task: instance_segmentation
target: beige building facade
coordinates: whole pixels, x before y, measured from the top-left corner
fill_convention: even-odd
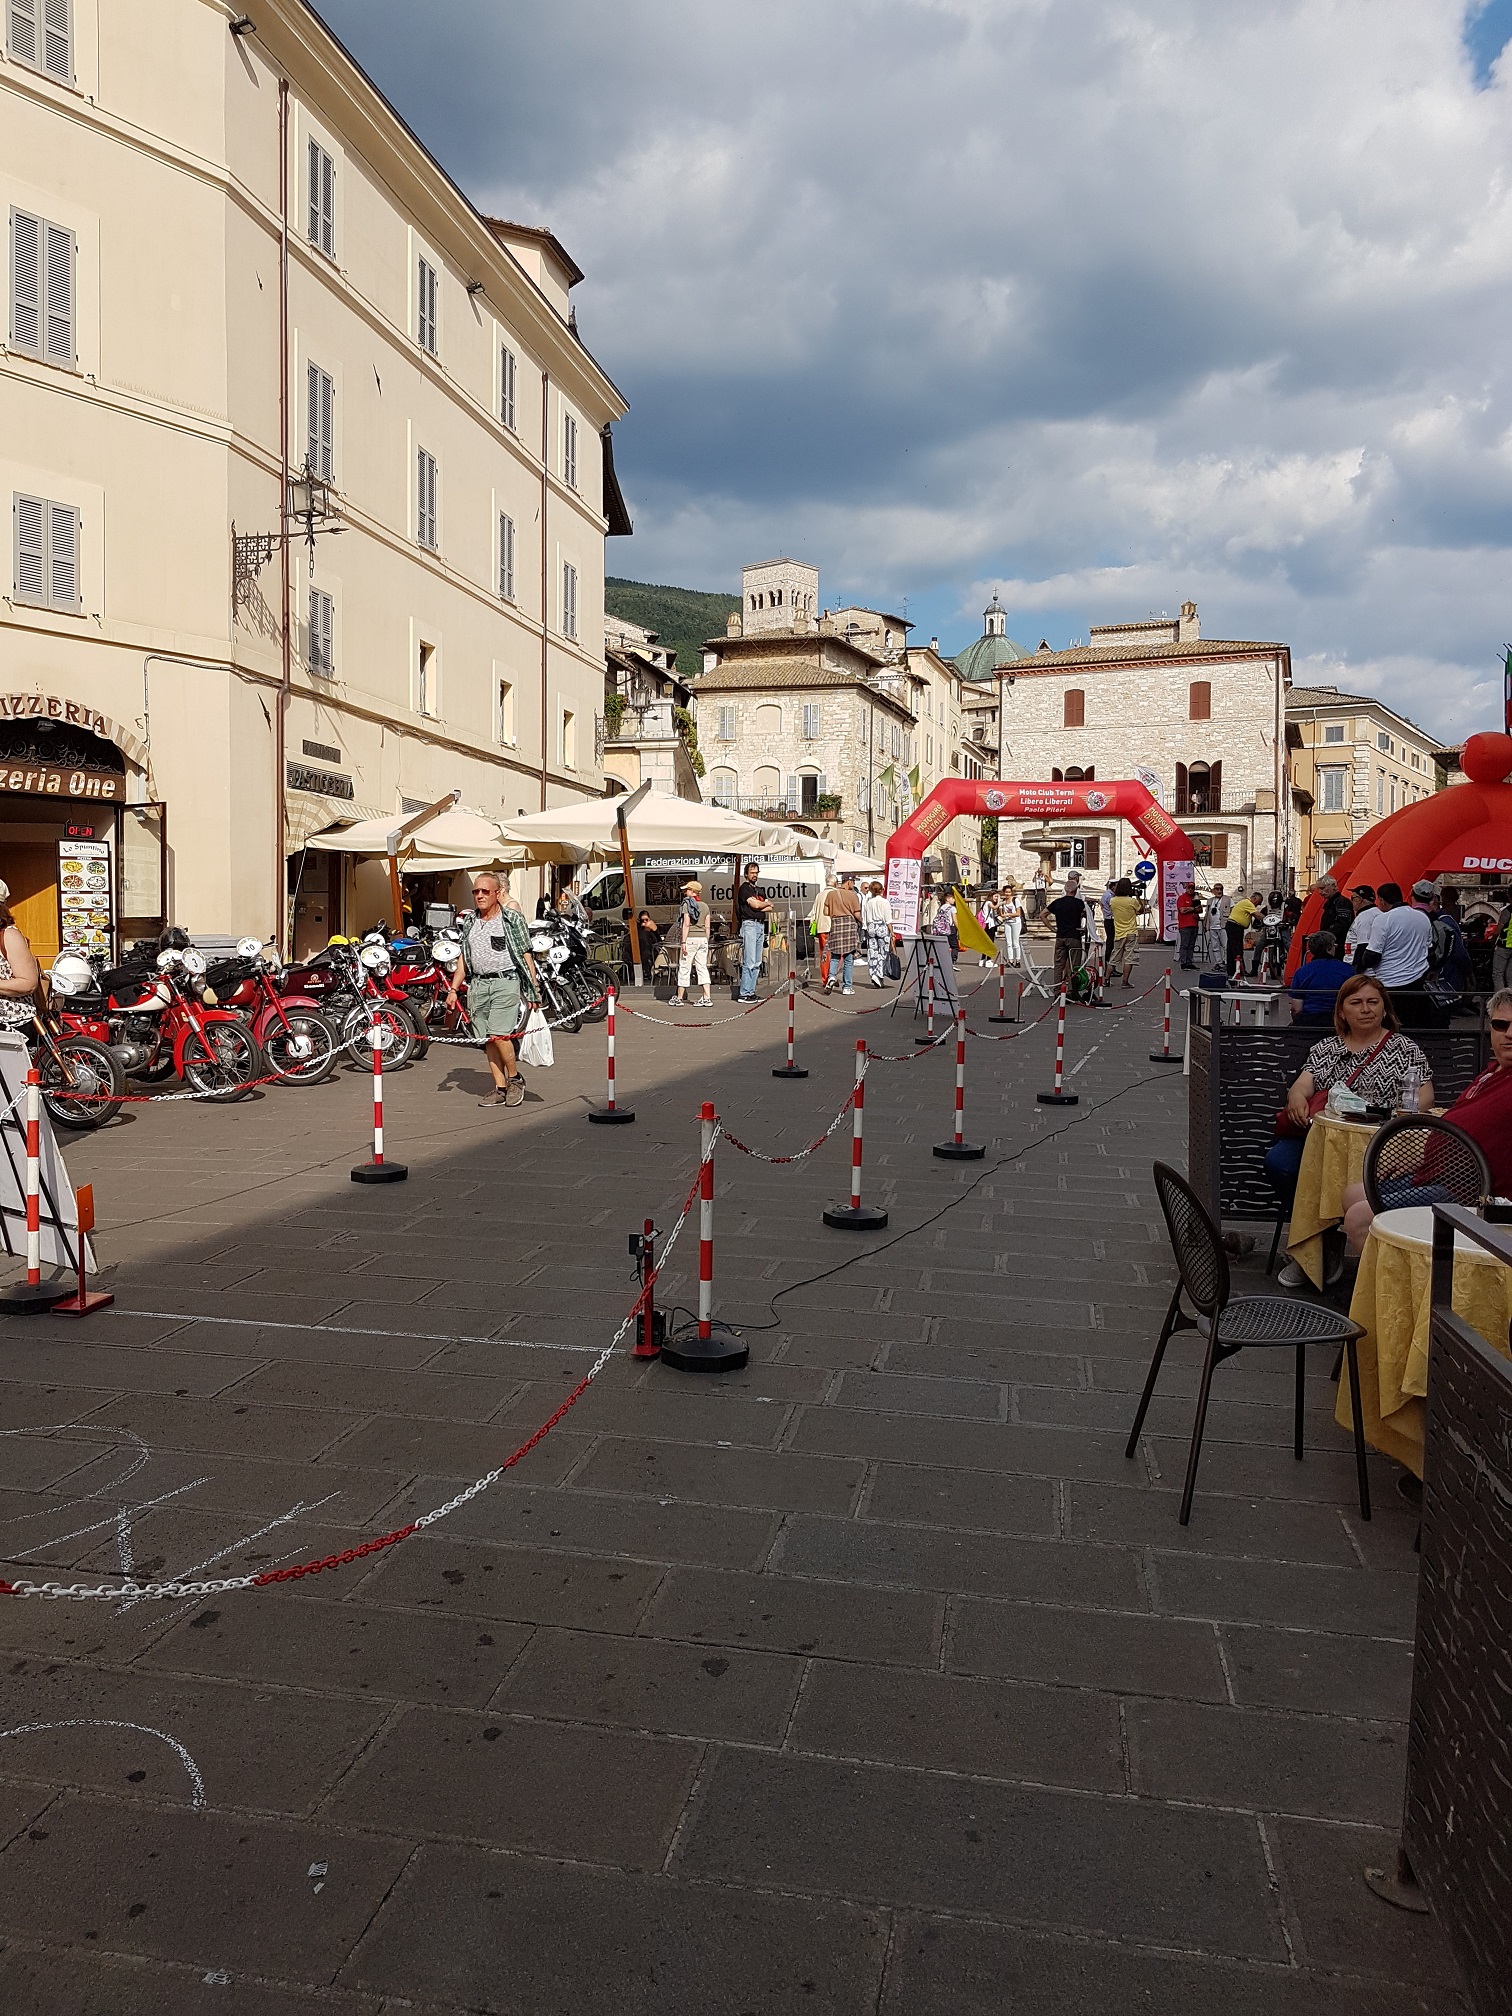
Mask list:
[[[26,903],[39,951],[61,930],[59,847],[93,825],[94,930],[120,943],[171,918],[193,929],[311,938],[382,905],[377,886],[303,843],[340,819],[422,806],[455,789],[472,808],[506,815],[599,793],[604,537],[627,529],[604,434],[625,403],[570,327],[569,293],[581,273],[549,233],[480,216],[300,0],[266,0],[253,23],[203,0],[99,8],[55,0],[47,43],[31,47],[24,10],[9,7],[0,75],[0,207],[6,218],[7,323],[0,363],[0,482],[14,526],[0,618],[0,872]]]
[[[1437,739],[1375,698],[1342,692],[1335,687],[1294,688],[1288,696],[1287,719],[1293,782],[1300,808],[1299,875],[1309,881],[1329,872],[1341,854],[1378,820],[1441,789],[1442,777],[1436,763]]]

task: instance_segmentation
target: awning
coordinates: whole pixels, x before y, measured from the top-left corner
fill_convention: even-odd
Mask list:
[[[684,854],[696,856],[798,856],[829,859],[835,852],[834,843],[710,803],[689,801],[665,792],[650,791],[627,815],[626,827],[631,850],[645,854]],[[499,823],[504,840],[526,849],[529,859],[580,862],[586,859],[619,860],[620,845],[615,798],[575,802]]]
[[[313,838],[340,822],[348,823],[382,816],[377,809],[321,793],[290,789],[285,793],[285,851],[291,855],[312,843]]]

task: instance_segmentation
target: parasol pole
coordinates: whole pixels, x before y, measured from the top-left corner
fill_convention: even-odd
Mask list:
[[[631,855],[626,822],[627,813],[641,802],[652,788],[649,778],[629,794],[616,800],[615,812],[626,897],[633,984],[639,986],[644,984],[635,907]]]
[[[403,933],[403,906],[397,854],[401,843],[417,830],[444,812],[452,809],[461,801],[461,789],[455,789],[388,833],[386,837],[386,853],[395,933]]]

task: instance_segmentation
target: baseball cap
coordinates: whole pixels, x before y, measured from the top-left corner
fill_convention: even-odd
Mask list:
[[[1438,887],[1434,881],[1423,879],[1414,883],[1412,887],[1412,895],[1419,900],[1430,900],[1438,895]]]

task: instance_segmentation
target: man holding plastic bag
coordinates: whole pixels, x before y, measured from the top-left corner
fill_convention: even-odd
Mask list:
[[[518,1070],[515,1040],[522,1018],[522,1008],[529,1008],[532,1019],[540,1019],[538,984],[525,921],[519,912],[503,904],[501,878],[492,871],[481,871],[473,877],[474,918],[463,935],[463,953],[454,970],[446,999],[454,1006],[458,987],[466,978],[468,989],[468,1014],[476,1033],[486,1038],[485,1053],[495,1089],[478,1102],[481,1106],[520,1106],[525,1100],[525,1080]],[[551,1037],[543,1030],[548,1047]]]

